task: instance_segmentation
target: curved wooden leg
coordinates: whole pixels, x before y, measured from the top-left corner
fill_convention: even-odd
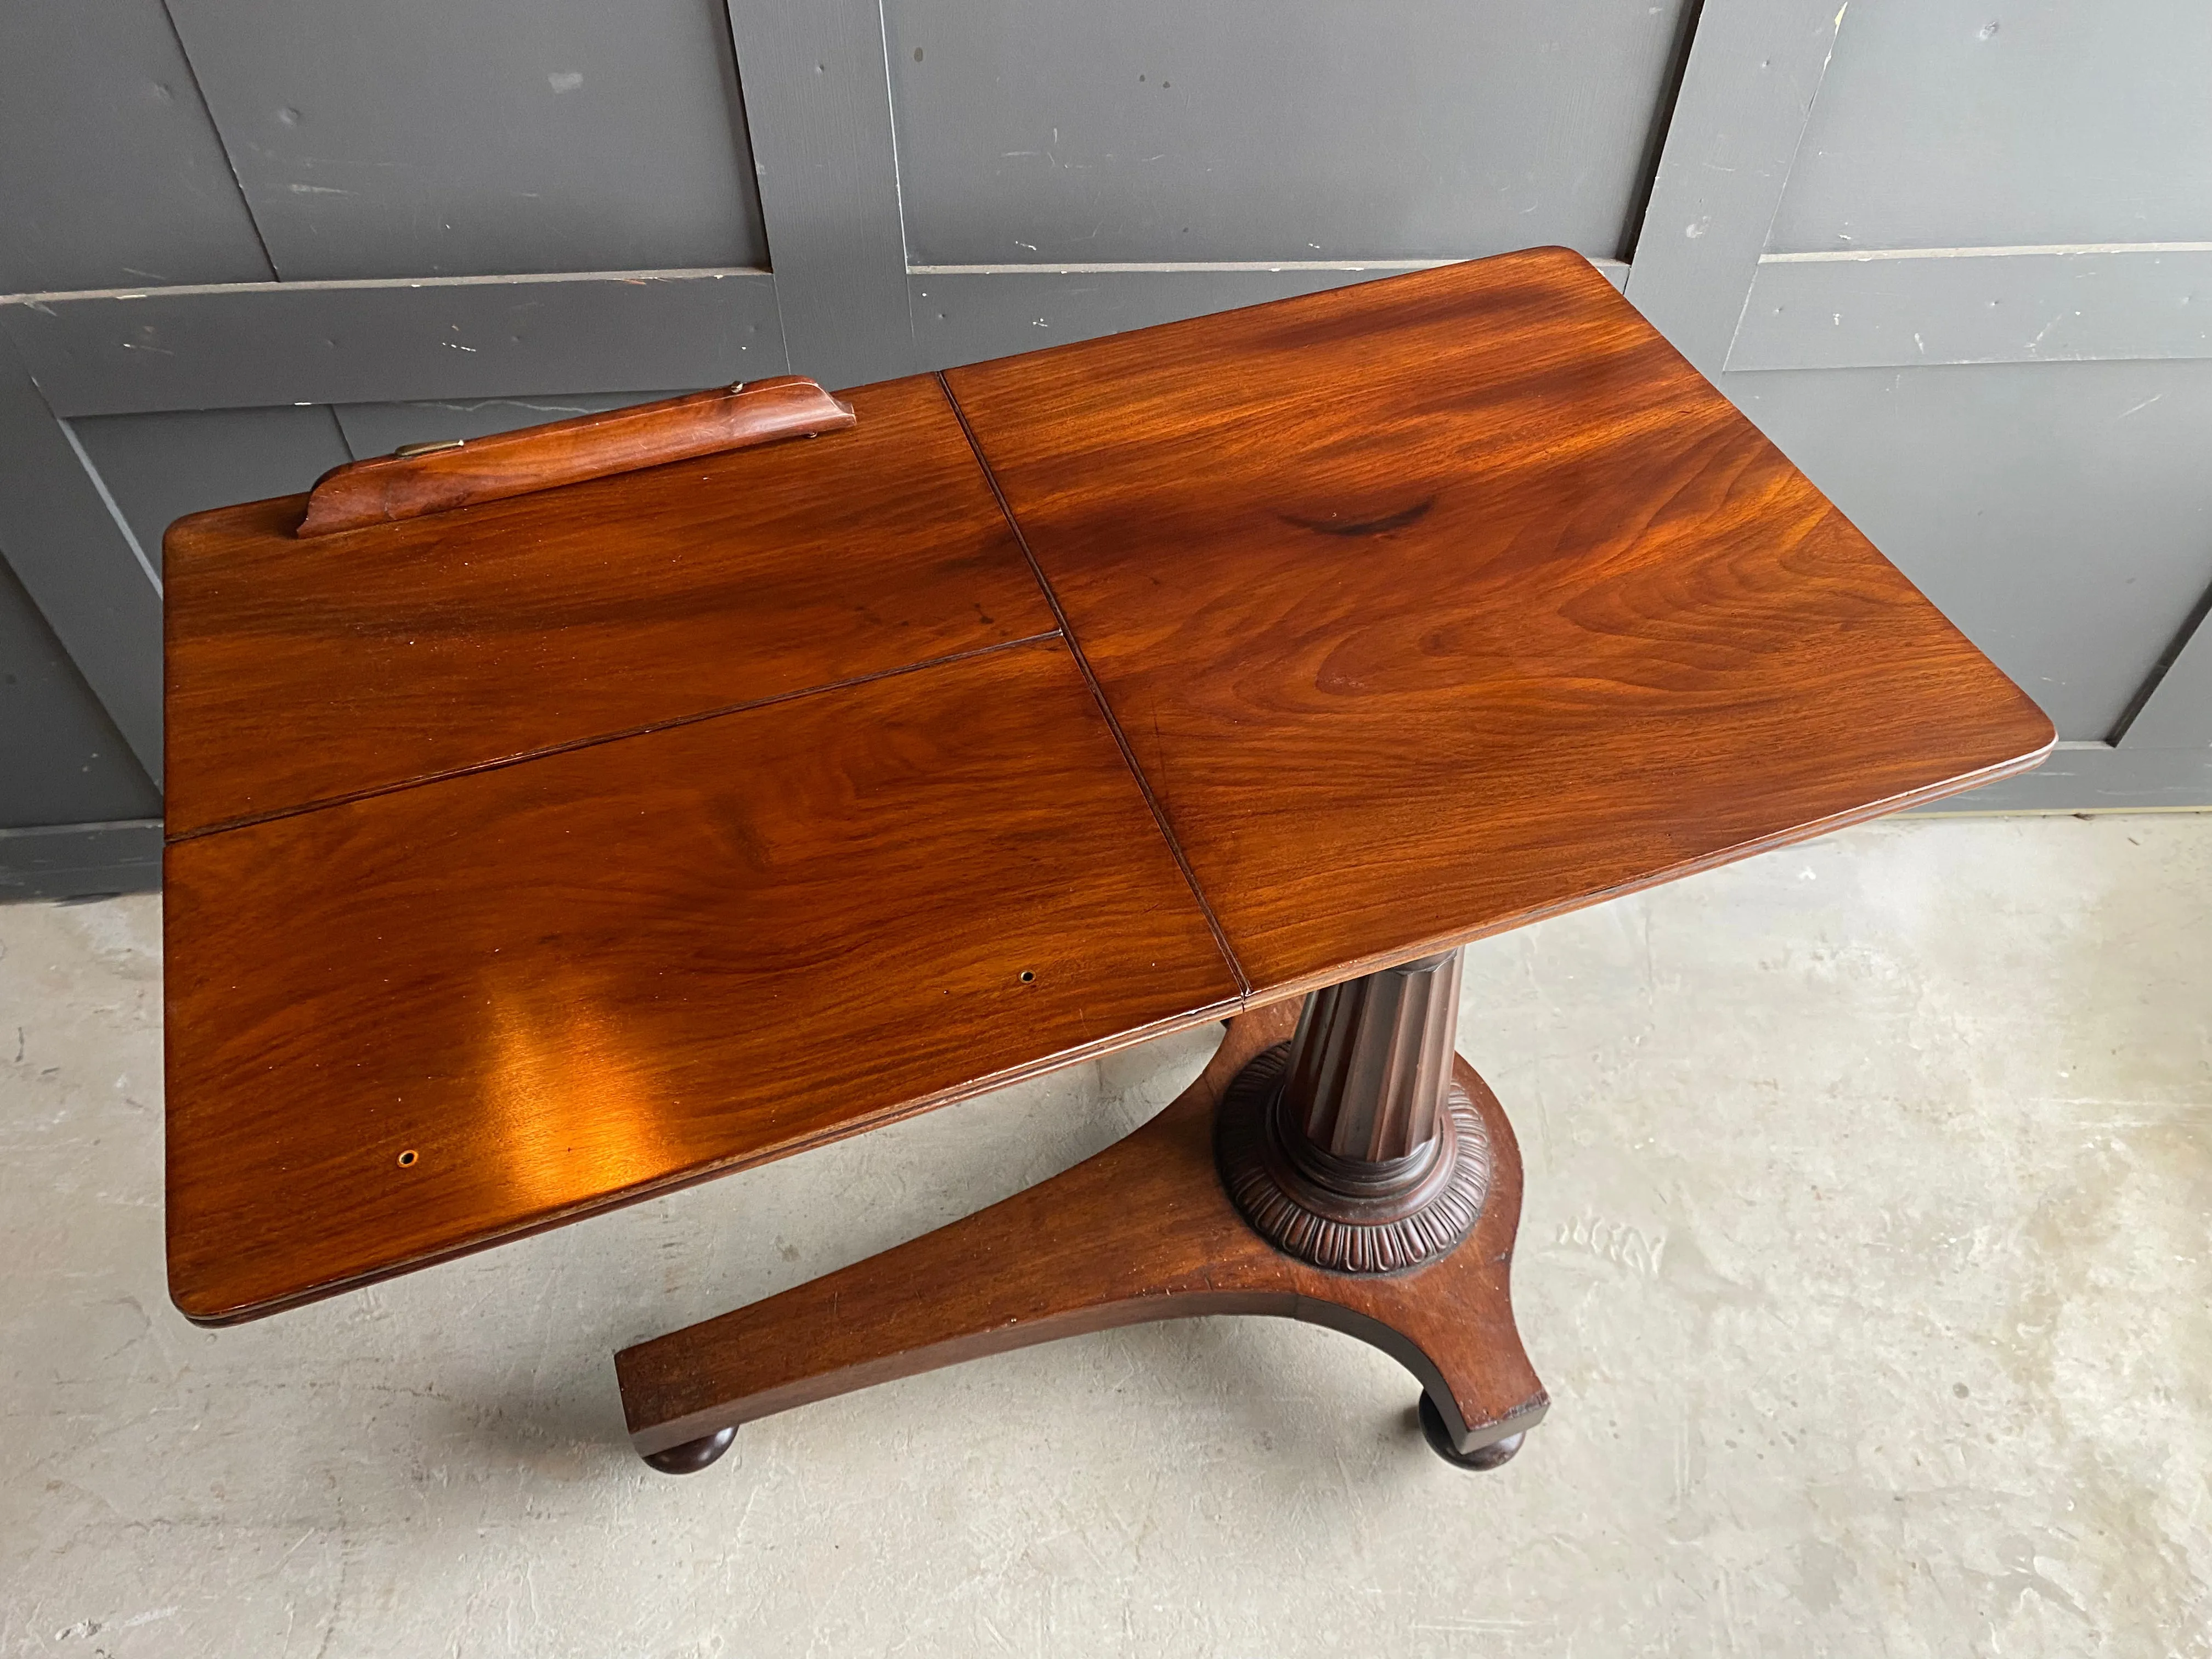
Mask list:
[[[782,1410],[960,1361],[1066,1336],[1161,1319],[1218,1314],[1276,1315],[1333,1327],[1393,1353],[1416,1376],[1455,1462],[1515,1438],[1541,1419],[1549,1402],[1525,1355],[1510,1314],[1509,1273],[1521,1201],[1521,1163],[1511,1130],[1488,1086],[1455,1054],[1452,1071],[1487,1127],[1493,1165],[1486,1203],[1470,1233],[1449,1253],[1404,1273],[1365,1276],[1328,1271],[1285,1254],[1254,1232],[1224,1189],[1214,1158],[1214,1107],[1244,1064],[1291,1035],[1293,1005],[1238,1017],[1200,1078],[1164,1112],[1122,1141],[1059,1176],[943,1229],[763,1301],[622,1351],[615,1358],[632,1443],[648,1459]]]

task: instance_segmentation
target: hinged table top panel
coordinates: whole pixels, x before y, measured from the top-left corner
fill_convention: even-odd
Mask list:
[[[1406,276],[854,392],[858,429],[295,543],[298,499],[201,515],[174,532],[169,669],[173,839],[167,855],[169,1233],[173,1293],[196,1319],[244,1318],[835,1137],[1033,1072],[2031,766],[2052,741],[2050,723],[1578,257],[1551,249]]]
[[[1252,985],[1310,988],[1377,965],[2033,764],[2055,738],[2049,721],[1578,255],[1555,248],[1505,256],[951,371],[947,382]]]
[[[240,1317],[829,1138],[993,1079],[1006,1080],[1207,1009],[1233,1009],[1238,988],[1062,641],[1051,638],[801,698],[174,843],[168,857],[168,1229],[172,1289],[184,1311],[203,1321]]]
[[[926,376],[861,390],[855,430],[689,461],[392,525],[297,540],[303,498],[282,498],[191,516],[167,536],[167,830],[174,836],[842,681],[1049,631],[1054,624],[940,388]]]

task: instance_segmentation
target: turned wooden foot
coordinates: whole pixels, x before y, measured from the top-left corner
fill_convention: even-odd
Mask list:
[[[1430,1395],[1423,1394],[1418,1409],[1419,1424],[1428,1445],[1446,1462],[1463,1469],[1485,1472],[1502,1466],[1516,1455],[1525,1441],[1525,1431],[1517,1431],[1463,1452],[1456,1448],[1441,1413]]]
[[[1424,1430],[1441,1453],[1466,1468],[1502,1463],[1549,1405],[1513,1326],[1509,1279],[1522,1176],[1512,1131],[1490,1089],[1413,1007],[1448,1007],[1457,981],[1455,956],[1395,970],[1401,981],[1316,1013],[1312,998],[1288,1054],[1297,1011],[1286,1004],[1237,1018],[1202,1075],[1164,1111],[1122,1141],[1054,1178],[931,1234],[755,1304],[622,1351],[616,1364],[633,1445],[657,1467],[703,1468],[728,1443],[695,1460],[690,1451],[752,1419],[890,1380],[1045,1340],[1156,1320],[1219,1314],[1275,1315],[1325,1325],[1366,1340],[1401,1361],[1422,1386]],[[1216,1164],[1217,1108],[1255,1060],[1244,1123],[1264,1128],[1284,1192],[1330,1223],[1330,1242],[1308,1250],[1340,1266],[1301,1258],[1322,1230],[1291,1228],[1285,1243],[1256,1229],[1224,1180],[1237,1136],[1225,1133],[1222,1170]]]
[[[734,1441],[736,1425],[730,1425],[705,1436],[645,1455],[645,1461],[654,1468],[673,1475],[699,1472],[720,1458]]]

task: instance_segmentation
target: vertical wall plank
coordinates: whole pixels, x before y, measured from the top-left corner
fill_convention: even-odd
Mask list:
[[[920,365],[908,312],[906,261],[883,19],[879,0],[727,0],[790,369],[840,387],[915,372]]]
[[[1706,0],[1631,270],[1627,296],[1702,373],[1717,380],[1844,14],[1838,0]]]
[[[161,777],[161,605],[159,588],[148,559],[132,542],[82,453],[53,415],[9,341],[0,335],[0,550],[147,773],[158,783]]]

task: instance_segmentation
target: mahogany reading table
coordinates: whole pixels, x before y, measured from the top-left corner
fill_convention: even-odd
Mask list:
[[[1578,256],[1550,248],[1420,273],[852,392],[847,403],[792,377],[343,467],[300,496],[195,514],[167,535],[167,1246],[173,1298],[198,1322],[244,1321],[783,1155],[1178,1029],[1228,1020],[1218,1055],[1167,1111],[1090,1162],[937,1233],[617,1357],[634,1444],[660,1468],[702,1468],[745,1420],[880,1381],[1067,1334],[1188,1314],[1269,1313],[1327,1323],[1386,1348],[1418,1376],[1431,1443],[1470,1468],[1501,1462],[1547,1408],[1507,1299],[1522,1172],[1510,1125],[1453,1042],[1463,942],[2027,769],[2050,747],[2050,722]]]

